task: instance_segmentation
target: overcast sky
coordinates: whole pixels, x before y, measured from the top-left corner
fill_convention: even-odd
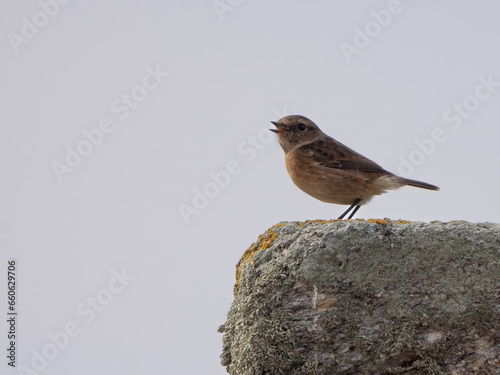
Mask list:
[[[312,119],[328,134],[395,173],[441,186],[438,192],[407,187],[376,198],[358,211],[357,218],[385,218],[424,221],[441,220],[500,221],[498,150],[500,106],[500,4],[496,2],[444,0],[336,1],[117,1],[20,0],[1,2],[0,117],[0,299],[2,348],[10,346],[6,281],[9,260],[14,260],[16,269],[15,370],[3,354],[0,364],[1,374],[225,374],[219,363],[222,338],[215,330],[223,323],[232,300],[234,266],[245,249],[268,227],[281,221],[337,218],[346,207],[319,202],[295,187],[285,170],[283,153],[268,123],[286,114],[302,114]]]

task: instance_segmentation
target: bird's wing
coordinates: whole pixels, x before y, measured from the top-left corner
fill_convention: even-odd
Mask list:
[[[309,144],[300,147],[299,151],[308,155],[314,159],[318,165],[327,168],[346,170],[356,170],[364,172],[385,173],[390,173],[374,162],[356,152],[339,142],[331,138],[324,139],[317,140]]]

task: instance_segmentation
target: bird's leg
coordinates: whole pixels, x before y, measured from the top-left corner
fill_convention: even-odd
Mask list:
[[[358,198],[354,202],[337,220],[342,220],[345,216],[347,214],[354,208],[355,208],[353,212],[349,218],[350,219],[359,208],[358,203],[362,200]]]
[[[357,205],[348,218],[349,219],[351,219],[359,209],[362,206],[358,205]]]

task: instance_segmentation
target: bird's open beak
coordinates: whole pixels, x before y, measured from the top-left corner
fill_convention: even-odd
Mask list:
[[[278,133],[284,132],[288,132],[288,130],[285,125],[282,124],[278,122],[272,121],[271,122],[272,124],[276,126],[277,129],[268,129],[271,131],[280,134]]]

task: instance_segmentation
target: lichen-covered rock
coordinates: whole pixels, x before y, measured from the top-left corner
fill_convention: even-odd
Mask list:
[[[500,224],[455,222],[414,223],[384,220],[350,221],[281,223],[268,230],[246,251],[237,267],[237,280],[234,300],[225,323],[219,330],[224,333],[222,363],[231,375],[265,375],[284,374],[307,375],[364,374],[500,374]]]

